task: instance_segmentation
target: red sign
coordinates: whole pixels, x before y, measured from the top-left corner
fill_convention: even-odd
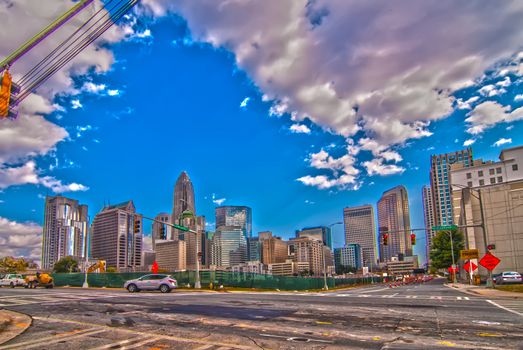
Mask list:
[[[457,272],[458,268],[457,270],[457,267],[452,267],[452,266],[448,268],[449,273],[453,273]]]
[[[475,271],[477,269],[477,265],[472,262],[469,260],[463,267],[464,270],[468,272],[473,271]]]
[[[159,267],[156,261],[154,261],[152,267],[151,271],[153,272],[151,273],[157,274],[158,272]]]
[[[496,257],[488,251],[482,258],[479,262],[480,265],[484,267],[488,270],[491,271],[499,264],[500,260],[500,259]]]

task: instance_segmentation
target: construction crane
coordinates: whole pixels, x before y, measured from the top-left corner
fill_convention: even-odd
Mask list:
[[[12,77],[9,71],[18,60],[29,52],[53,33],[91,4],[95,0],[81,0],[70,9],[4,59],[0,64],[0,73],[3,73],[0,88],[0,120],[6,118],[16,118],[18,111],[18,105],[54,74],[62,68],[99,37],[134,7],[141,0],[108,0],[105,4],[86,20],[62,42],[30,70],[16,83],[12,81]]]

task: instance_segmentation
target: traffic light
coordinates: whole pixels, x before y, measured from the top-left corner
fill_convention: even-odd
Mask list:
[[[17,103],[16,96],[20,91],[20,87],[16,84],[12,82],[12,78],[7,68],[2,77],[0,84],[0,118],[4,118],[8,117],[15,118],[17,115],[17,111],[16,107]]]
[[[495,250],[496,248],[495,244],[489,244],[487,247],[488,250]]]
[[[137,234],[141,232],[141,223],[139,219],[138,219],[134,221],[134,233]]]
[[[411,240],[411,245],[416,245],[416,236],[413,232],[410,236]]]
[[[166,239],[165,229],[165,225],[163,224],[161,224],[160,229],[160,239],[164,240],[165,239]]]
[[[383,245],[386,246],[388,245],[388,234],[384,233],[386,234],[383,234]]]

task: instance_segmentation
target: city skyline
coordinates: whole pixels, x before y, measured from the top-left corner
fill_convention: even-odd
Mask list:
[[[250,46],[252,30],[239,23],[222,18],[225,30],[206,16],[196,16],[195,12],[216,13],[217,9],[210,3],[204,6],[156,12],[128,25],[128,37],[113,38],[97,51],[92,47],[82,54],[76,70],[68,70],[48,81],[52,91],[40,91],[33,102],[28,99],[17,120],[2,122],[0,146],[0,236],[5,242],[0,254],[33,256],[41,247],[44,204],[41,197],[62,193],[89,206],[92,218],[109,200],[112,204],[130,198],[151,217],[161,212],[171,212],[173,181],[185,169],[194,181],[198,214],[212,219],[215,205],[244,205],[253,208],[253,232],[270,230],[287,239],[301,227],[324,226],[342,220],[341,208],[374,203],[384,190],[402,184],[410,194],[412,227],[424,228],[421,188],[429,183],[430,155],[447,153],[473,146],[475,155],[495,160],[501,147],[523,144],[521,114],[523,103],[519,66],[523,60],[518,35],[503,36],[511,22],[504,7],[481,6],[449,12],[439,4],[428,5],[428,10],[443,15],[449,28],[460,27],[463,12],[478,20],[486,13],[496,26],[483,27],[483,21],[470,23],[471,32],[453,31],[460,50],[447,50],[448,38],[442,40],[433,29],[434,21],[410,21],[408,27],[397,26],[394,32],[377,25],[375,36],[354,38],[357,45],[338,47],[335,33],[352,31],[350,21],[336,19],[351,14],[344,5],[326,4],[332,10],[323,12],[313,4],[308,11],[281,3],[277,12],[289,17],[253,23],[255,33],[267,27],[283,32],[283,23],[298,21],[293,38],[304,38],[300,62],[280,49],[281,57],[270,54],[275,47],[281,48],[276,35],[255,46],[261,55],[239,49]],[[0,52],[3,57],[70,7],[68,2],[57,0],[32,6],[15,3],[8,24],[27,23],[23,31],[15,32],[0,44]],[[353,49],[370,42],[385,53],[404,42],[407,46],[402,57],[377,56],[372,59]],[[402,23],[403,13],[410,13],[411,18],[425,18],[411,6],[387,7],[392,20]],[[330,68],[321,65],[315,82],[301,72],[315,70],[317,60],[331,62],[330,57],[341,57]],[[343,228],[333,226],[333,246],[343,246]],[[381,11],[367,3],[370,22],[379,24]],[[32,63],[22,61],[11,69],[15,77]],[[403,41],[413,33],[425,33],[426,41]],[[253,2],[248,13],[268,13]],[[354,66],[345,66],[350,57],[362,57]],[[324,50],[311,50],[315,42],[325,43]],[[289,69],[280,71],[279,59],[290,64]],[[15,244],[20,238],[30,243],[25,248]],[[412,56],[411,52],[433,52],[428,56]],[[311,21],[324,30],[309,30]],[[144,98],[144,86],[155,89]],[[483,39],[497,36],[495,45]],[[417,237],[419,247],[424,244],[424,237]],[[236,6],[230,10],[243,17]],[[377,41],[387,31],[386,41]],[[202,33],[213,33],[215,41]],[[476,64],[466,61],[476,56]],[[282,84],[287,76],[292,84]],[[224,159],[234,160],[225,167]],[[51,38],[48,47],[58,42]]]

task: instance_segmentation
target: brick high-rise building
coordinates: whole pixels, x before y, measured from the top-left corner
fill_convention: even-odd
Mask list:
[[[316,239],[307,237],[303,237],[301,238],[296,238],[292,239],[288,242],[290,250],[292,253],[293,260],[297,262],[305,262],[309,263],[309,271],[314,275],[321,275],[323,272],[323,252],[324,246],[321,240]]]
[[[137,214],[132,200],[115,205],[110,205],[103,208],[94,218],[91,228],[91,250],[93,258],[105,260],[108,267],[114,267],[121,271],[131,271],[135,268],[141,265],[143,239],[142,236],[142,218],[141,214]]]
[[[276,263],[281,263],[285,262],[288,258],[288,247],[287,242],[278,237],[270,237],[262,241],[262,253],[261,255],[262,261],[265,265]]]
[[[427,263],[430,259],[430,251],[432,243],[433,238],[436,232],[432,230],[432,226],[436,226],[434,210],[434,205],[433,200],[432,191],[430,186],[423,186],[422,191],[423,210],[424,214],[424,220],[426,236],[426,257]]]
[[[384,192],[377,205],[378,211],[378,226],[380,241],[380,257],[381,261],[390,261],[392,257],[399,256],[412,256],[412,247],[410,239],[410,216],[407,189],[403,186],[397,186]],[[388,233],[388,246],[383,245],[383,235]]]
[[[350,207],[344,208],[345,247],[351,244],[357,244],[361,249],[364,266],[369,267],[377,264],[377,258],[376,233],[374,209],[372,205],[361,205],[363,206]]]
[[[80,205],[77,200],[70,199],[62,196],[47,196],[45,202],[44,225],[42,239],[42,269],[52,269],[55,263],[62,258],[68,256],[72,256],[76,258],[83,258],[87,254],[85,241],[88,230],[88,209],[86,205]]]
[[[185,241],[176,240],[178,241],[170,241],[158,242],[156,245],[156,260],[158,264],[159,268],[164,269],[170,272],[178,271],[186,269],[186,245]]]

